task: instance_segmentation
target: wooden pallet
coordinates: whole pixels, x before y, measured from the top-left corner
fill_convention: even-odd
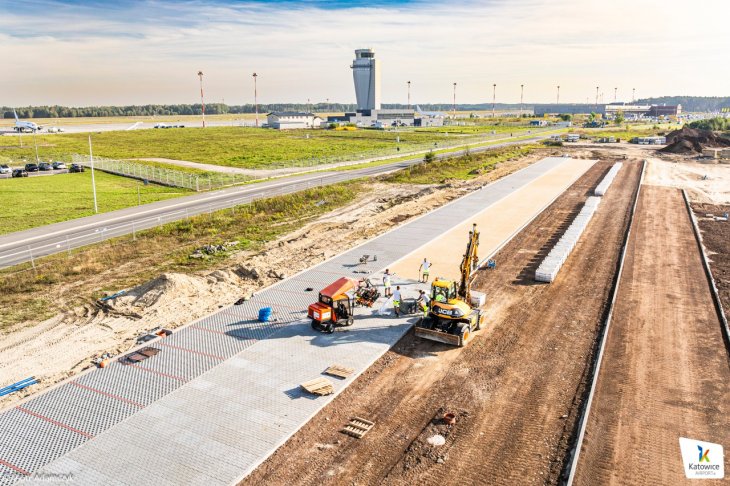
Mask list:
[[[334,389],[332,384],[327,378],[321,377],[316,379],[302,383],[300,386],[310,393],[318,395],[328,395],[334,393]]]
[[[354,370],[350,368],[345,367],[338,365],[332,365],[326,369],[323,373],[342,378],[346,378],[353,374]]]
[[[355,438],[360,439],[370,430],[371,430],[375,423],[365,419],[359,417],[355,417],[340,431]]]

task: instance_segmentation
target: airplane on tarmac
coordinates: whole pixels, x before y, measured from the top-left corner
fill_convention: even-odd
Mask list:
[[[14,130],[17,132],[24,132],[28,131],[33,132],[39,131],[43,128],[34,122],[26,121],[22,121],[18,119],[18,116],[14,108],[15,123]]]
[[[426,111],[422,111],[419,105],[416,105],[416,113],[422,116],[434,117],[446,117],[445,113],[440,112]]]

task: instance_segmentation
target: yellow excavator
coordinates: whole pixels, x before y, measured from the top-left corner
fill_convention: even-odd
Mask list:
[[[473,332],[480,329],[483,323],[484,316],[479,307],[471,307],[471,291],[470,287],[472,275],[478,266],[478,256],[479,234],[475,224],[470,232],[466,252],[463,257],[460,268],[461,277],[459,282],[437,279],[432,283],[430,306],[427,317],[423,318],[415,327],[415,334],[420,337],[462,347],[468,342]]]

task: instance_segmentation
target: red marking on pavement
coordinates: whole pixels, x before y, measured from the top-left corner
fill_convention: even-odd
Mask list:
[[[142,408],[144,408],[144,405],[129,399],[111,393],[105,392],[101,390],[81,384],[75,381],[69,382],[78,387],[100,394],[108,397],[113,398],[132,405]]]
[[[6,466],[6,467],[11,469],[20,474],[27,476],[29,476],[31,473],[23,469],[12,464],[1,459],[0,460],[0,465]]]
[[[87,438],[92,439],[94,436],[70,426],[62,423],[50,418],[40,414],[19,406],[15,408],[20,411],[40,419],[48,422],[59,427],[64,428],[68,430],[83,436]]]
[[[172,345],[167,343],[159,342],[160,345],[180,350],[204,356],[209,357],[223,361],[227,358],[216,355],[211,354],[204,352],[178,346]]]
[[[194,329],[201,330],[209,332],[229,336],[226,332],[210,329],[199,326],[193,325],[192,325],[188,327],[190,327]]]
[[[186,382],[187,380],[181,377],[173,375],[143,367],[139,365],[135,364],[130,364],[126,366],[131,366],[135,368],[162,376],[182,382]]]
[[[234,329],[229,332],[220,331],[202,327],[196,325],[192,325],[188,327],[190,327],[196,329],[205,331],[218,334],[224,335],[237,338],[238,339],[240,339],[240,337],[234,335],[235,331],[240,329]],[[246,339],[252,341],[257,341],[257,339],[251,338]],[[242,329],[240,330],[244,330],[246,329]]]

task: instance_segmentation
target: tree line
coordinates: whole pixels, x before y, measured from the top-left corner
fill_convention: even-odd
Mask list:
[[[183,115],[199,115],[203,112],[201,104],[173,104],[169,105],[149,104],[147,105],[69,107],[56,105],[50,106],[38,106],[14,107],[19,117],[25,119],[36,118],[114,117],[125,116],[160,116]],[[667,96],[637,100],[636,104],[663,104],[672,105],[681,104],[684,111],[697,112],[712,112],[730,109],[730,97]],[[356,108],[356,104],[326,103],[279,103],[258,105],[259,114],[275,111],[311,111],[320,113],[325,112],[353,112]],[[222,103],[211,103],[205,105],[206,114],[241,114],[254,113],[256,108],[253,104],[229,105]],[[459,111],[487,111],[492,109],[492,103],[477,103],[475,104],[457,104],[455,108]],[[452,104],[444,103],[425,103],[420,105],[421,109],[428,111],[450,112],[454,108]],[[520,104],[499,103],[494,105],[496,110],[518,109]],[[13,107],[0,107],[4,119],[13,118]],[[382,109],[408,109],[406,104],[383,104]],[[532,109],[535,105],[524,103],[523,109]]]
[[[185,104],[163,105],[151,104],[149,105],[110,106],[69,107],[56,105],[50,106],[0,107],[3,117],[7,119],[13,119],[13,108],[17,113],[19,118],[27,119],[36,118],[116,117],[127,116],[160,116],[183,115],[202,115],[202,104]],[[266,113],[274,111],[310,111],[318,113],[336,113],[353,112],[357,109],[355,104],[332,103],[276,103],[272,104],[258,104],[258,113]],[[256,108],[253,104],[235,105],[229,105],[221,103],[211,103],[205,105],[205,114],[244,114],[255,113]],[[446,104],[421,104],[421,109],[428,111],[450,112],[454,105]],[[491,108],[491,104],[459,104],[455,107],[460,111],[486,110]],[[383,104],[382,109],[408,109],[407,104]],[[520,105],[498,104],[495,109],[514,109]],[[527,104],[524,108],[531,108]]]

